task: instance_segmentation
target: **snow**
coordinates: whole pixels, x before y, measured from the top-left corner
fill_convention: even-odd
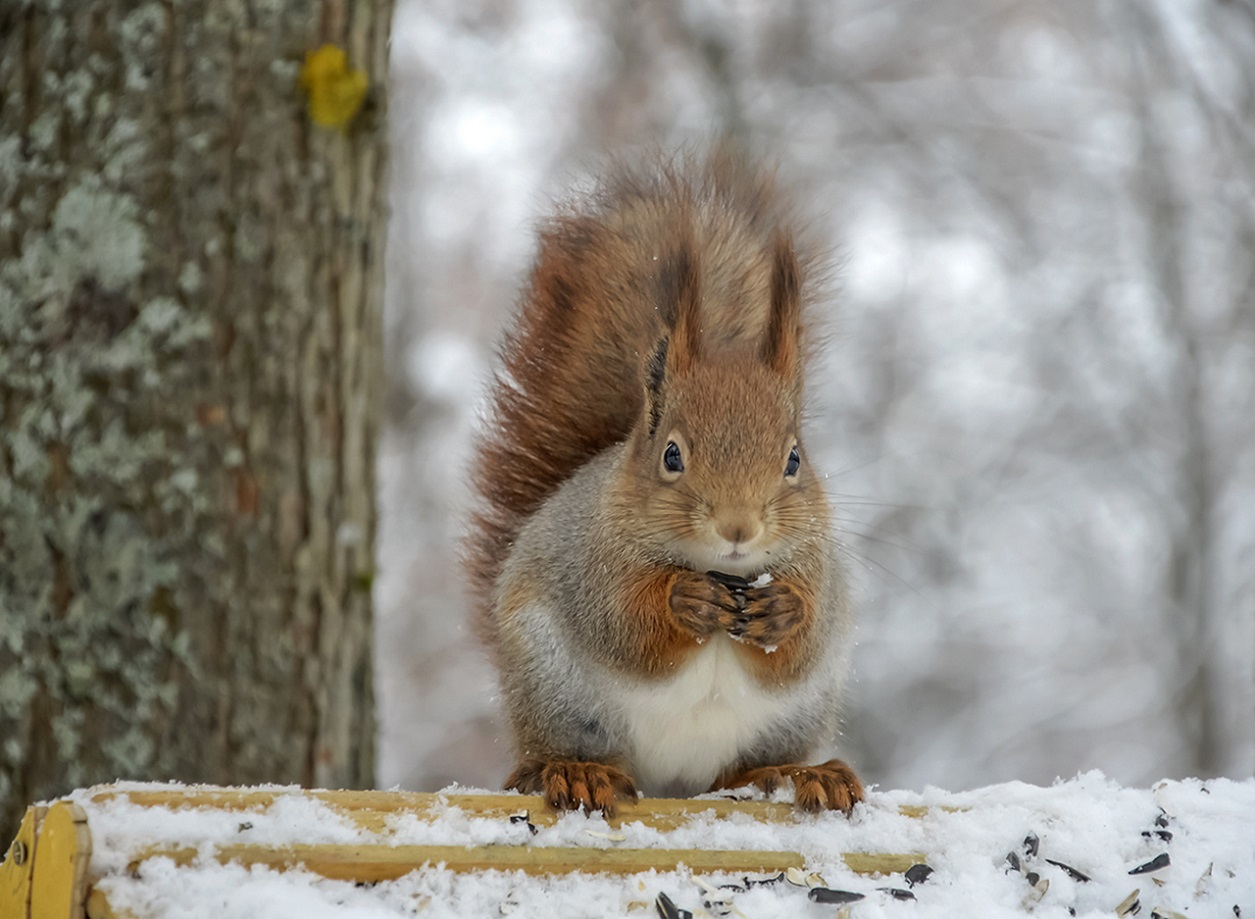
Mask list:
[[[121,797],[95,803],[92,788],[71,796],[87,811],[93,838],[93,872],[107,875],[98,883],[115,909],[141,916],[199,919],[277,915],[322,917],[653,916],[661,892],[694,916],[727,914],[754,918],[835,916],[838,906],[812,903],[805,888],[785,881],[744,889],[744,876],[645,873],[625,877],[576,875],[540,878],[500,871],[461,875],[437,866],[368,887],[324,879],[300,870],[282,872],[209,862],[182,869],[166,858],[148,859],[133,876],[124,870],[135,853],[152,845],[193,846],[206,856],[219,843],[365,843],[397,845],[437,844],[790,850],[800,852],[827,887],[865,895],[849,906],[851,919],[1009,915],[1108,917],[1136,889],[1143,915],[1228,916],[1255,912],[1255,780],[1164,781],[1149,789],[1124,788],[1093,771],[1045,788],[1014,782],[963,792],[872,791],[850,819],[838,814],[800,816],[786,823],[759,823],[743,814],[718,820],[709,813],[666,833],[631,822],[613,830],[599,815],[570,814],[531,835],[526,823],[471,815],[451,806],[426,820],[410,813],[393,816],[382,833],[375,836],[316,799],[282,787],[270,808],[254,811],[172,810],[134,805]],[[840,852],[925,853],[933,874],[912,886],[903,876],[859,876],[843,865]],[[713,885],[738,885],[720,893],[730,900],[730,914],[702,906]],[[1171,859],[1166,868],[1136,876],[1128,873],[1165,852]],[[1049,884],[1039,901],[1024,873],[1034,872]],[[902,805],[925,805],[928,813],[914,818],[899,812]],[[1091,878],[1081,882],[1049,858]],[[1007,864],[1012,851],[1022,860],[1023,872]],[[146,790],[173,786],[129,785],[123,788]]]

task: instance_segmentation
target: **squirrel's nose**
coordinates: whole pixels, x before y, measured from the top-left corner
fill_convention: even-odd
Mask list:
[[[737,544],[752,542],[759,535],[762,529],[761,523],[757,516],[747,511],[738,510],[726,512],[717,515],[715,522],[716,533],[723,539],[730,543]]]

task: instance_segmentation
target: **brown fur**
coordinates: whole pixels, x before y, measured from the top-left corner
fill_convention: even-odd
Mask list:
[[[480,444],[472,478],[481,503],[473,518],[466,553],[478,629],[490,648],[496,643],[488,606],[503,560],[523,523],[572,472],[604,449],[627,438],[639,418],[644,395],[643,360],[675,324],[673,297],[661,298],[658,316],[643,325],[634,301],[658,296],[641,281],[654,257],[683,283],[697,286],[697,298],[677,298],[683,304],[718,298],[726,311],[705,344],[716,347],[756,339],[763,324],[756,304],[765,301],[771,242],[790,212],[771,172],[752,170],[740,156],[720,149],[703,159],[653,163],[640,169],[617,166],[591,195],[574,200],[541,227],[539,252],[521,302],[517,326],[505,341],[491,399],[490,420]],[[693,227],[692,211],[703,200],[739,217],[736,225]],[[794,254],[798,275],[805,274],[814,261],[808,254]],[[688,266],[674,264],[677,254],[688,251]],[[697,262],[707,282],[699,284]]]
[[[790,764],[749,769],[721,778],[710,791],[748,787],[755,787],[770,795],[788,779],[794,786],[796,806],[802,810],[813,812],[836,808],[849,814],[854,804],[865,800],[865,792],[861,782],[847,764],[837,758],[816,766]]]
[[[506,780],[505,787],[526,794],[542,794],[550,807],[560,810],[601,810],[607,817],[614,816],[616,796],[635,800],[636,789],[631,777],[615,766],[601,763],[537,759],[529,759],[522,762]]]
[[[827,500],[798,438],[808,345],[805,317],[813,260],[770,176],[719,150],[706,158],[614,171],[593,194],[571,204],[541,228],[540,248],[493,390],[492,415],[475,462],[475,484],[481,500],[467,546],[479,629],[495,655],[521,761],[507,786],[544,793],[554,807],[612,808],[616,794],[635,793],[620,719],[612,703],[621,681],[667,681],[706,641],[738,640],[734,648],[766,695],[789,689],[815,718],[736,752],[732,778],[762,786],[793,778],[801,808],[849,807],[863,795],[857,779],[839,760],[815,767],[775,764],[805,755],[833,727],[848,616],[842,576],[834,561]],[[769,582],[756,587],[710,570],[723,560],[745,574],[770,573]],[[702,785],[725,761],[705,763],[697,756]],[[560,687],[577,676],[591,687],[583,696]],[[797,473],[785,471],[794,448],[800,460]],[[681,469],[667,467],[672,448],[682,457]]]

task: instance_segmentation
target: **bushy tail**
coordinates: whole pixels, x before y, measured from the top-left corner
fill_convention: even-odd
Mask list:
[[[479,633],[491,649],[496,642],[489,607],[493,588],[512,543],[525,522],[564,481],[595,455],[628,437],[642,410],[645,362],[674,323],[674,300],[658,294],[673,253],[690,246],[721,252],[769,252],[768,242],[781,224],[782,207],[771,172],[752,169],[744,159],[722,148],[710,154],[671,161],[656,159],[644,168],[615,168],[594,192],[567,205],[541,227],[539,249],[514,327],[505,340],[491,392],[490,411],[474,460],[474,483],[479,502],[465,547]],[[745,266],[730,258],[727,275],[745,274]]]

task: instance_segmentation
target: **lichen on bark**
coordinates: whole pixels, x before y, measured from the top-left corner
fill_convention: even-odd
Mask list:
[[[373,780],[373,720],[369,642],[374,516],[373,452],[378,384],[378,319],[382,232],[382,92],[390,5],[271,3],[234,17],[224,2],[182,4],[22,4],[0,11],[0,831],[24,803],[92,782],[120,777],[363,785]],[[309,126],[294,81],[301,54],[324,41],[339,43],[376,78],[370,121],[342,135]]]

